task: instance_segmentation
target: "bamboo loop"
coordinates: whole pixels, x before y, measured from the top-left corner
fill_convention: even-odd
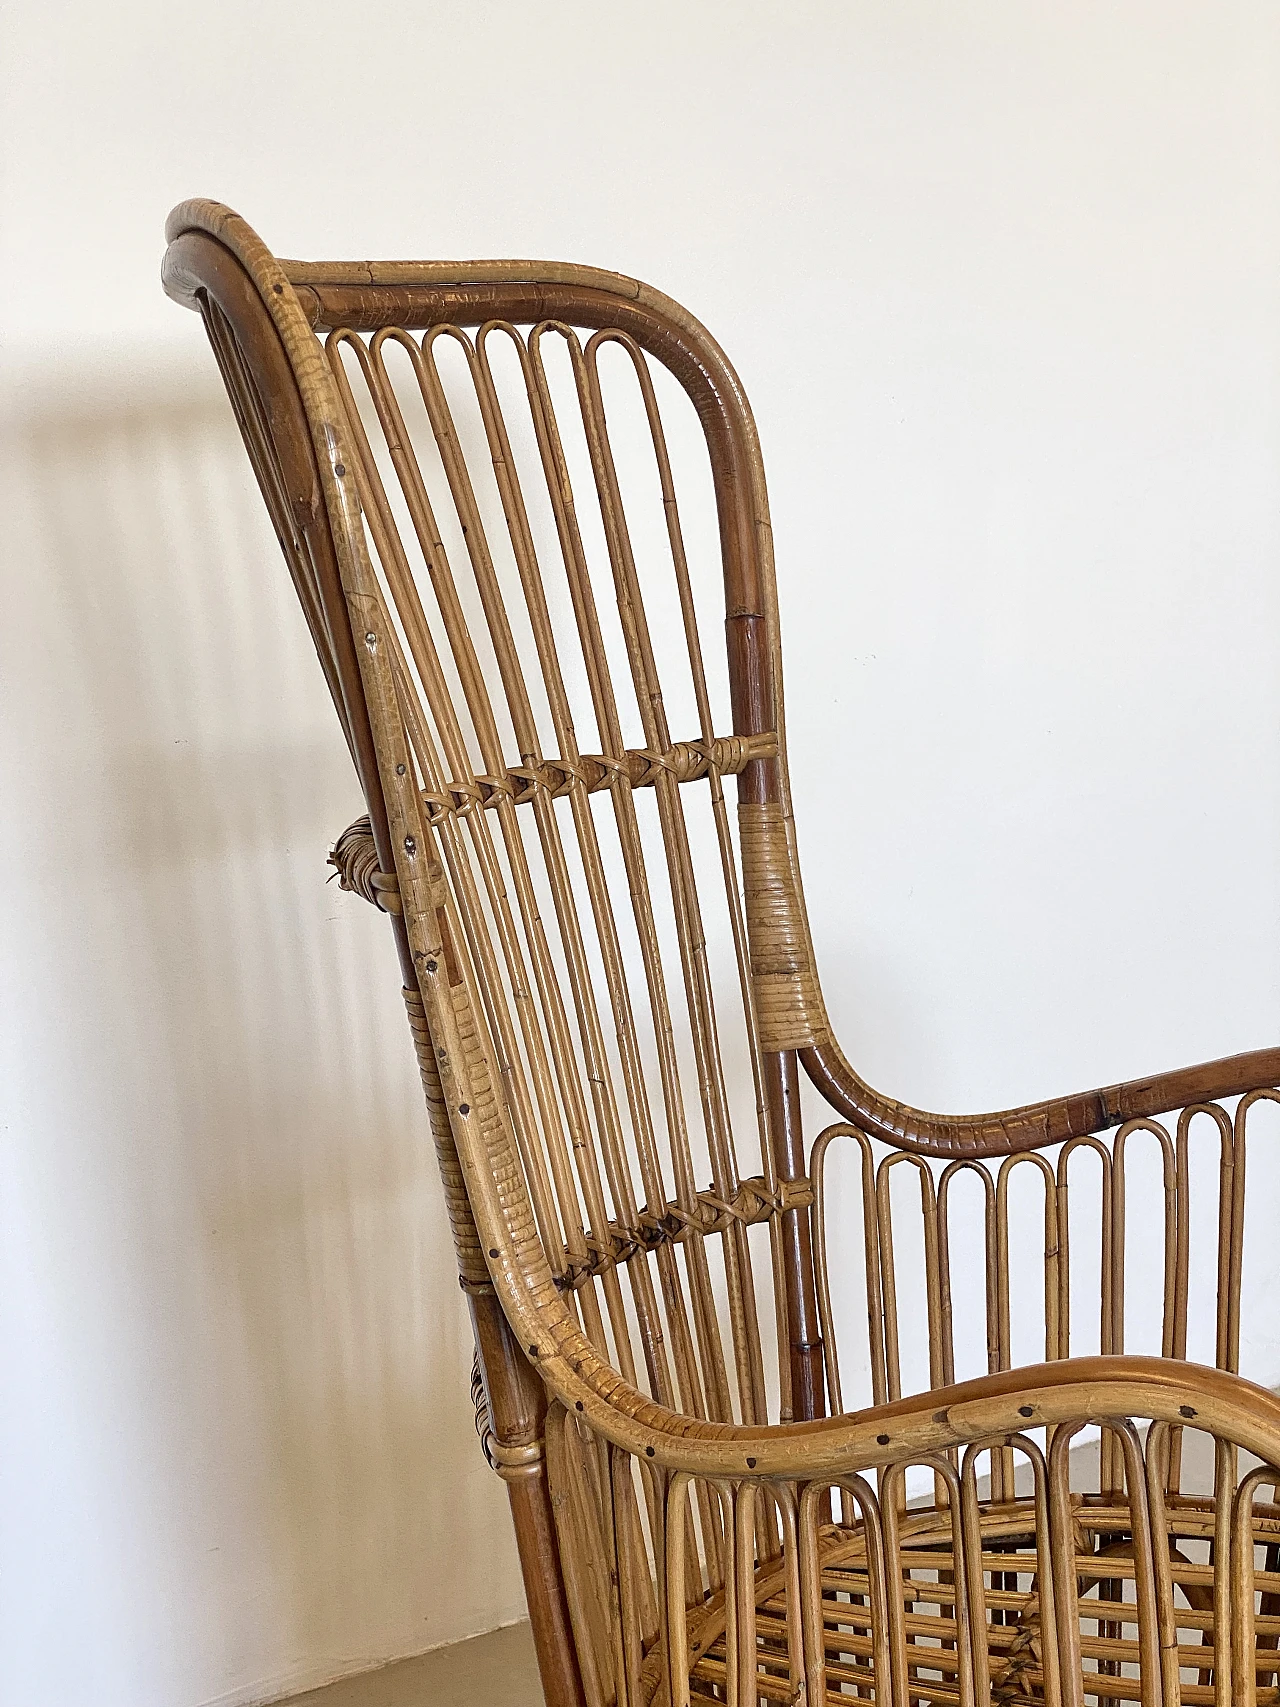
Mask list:
[[[534,327],[522,363],[546,484],[573,605],[597,723],[611,746],[622,747],[620,722],[573,497],[573,491],[542,358],[541,343],[545,331],[559,331],[574,351],[578,344],[571,328]],[[631,793],[622,778],[611,794],[626,869],[633,916],[643,956],[647,994],[654,1013],[656,1043],[677,1199],[691,1208],[696,1190],[672,1021],[643,849]],[[697,1239],[689,1247],[689,1280],[707,1416],[721,1419],[731,1414],[727,1374],[705,1252]],[[703,1396],[694,1389],[695,1414],[700,1414]]]

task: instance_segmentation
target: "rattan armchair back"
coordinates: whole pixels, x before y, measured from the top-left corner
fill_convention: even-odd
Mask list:
[[[1278,1461],[1280,1404],[1237,1378],[1246,1119],[1280,1077],[1279,1049],[984,1117],[940,1118],[882,1098],[860,1080],[835,1043],[822,1001],[800,881],[788,783],[774,563],[764,475],[752,417],[732,367],[703,328],[668,298],[617,274],[543,263],[280,263],[228,209],[193,201],[170,216],[165,288],[201,312],[325,673],[370,810],[333,851],[344,881],[388,913],[478,1348],[478,1390],[490,1459],[508,1481],[548,1701],[578,1704],[819,1699],[844,1692],[887,1701],[1244,1699],[1280,1634],[1280,1520],[1261,1497],[1275,1472],[1242,1473],[1236,1448]],[[1165,1183],[1161,1359],[1125,1358],[1125,1146],[1152,1145]],[[1192,1125],[1217,1143],[1217,1373],[1188,1366]],[[1020,1164],[1032,1170],[1043,1207],[1043,1366],[1013,1368],[1009,1183]],[[825,1204],[832,1147],[856,1154],[856,1235],[867,1307],[860,1343],[837,1350]],[[904,1164],[918,1175],[930,1392],[905,1400],[893,1182]],[[1087,1157],[1099,1163],[1097,1357],[1072,1357],[1068,1183]],[[978,1296],[953,1292],[951,1202],[973,1175],[986,1271]],[[1183,1493],[1180,1431],[1191,1418],[1218,1442],[1213,1492]],[[1103,1427],[1091,1507],[1071,1494],[1069,1444],[1086,1422]],[[956,1307],[984,1321],[986,1375],[956,1387]],[[800,1126],[801,1067],[840,1117],[809,1145]],[[1213,1646],[1186,1660],[1187,1628]]]

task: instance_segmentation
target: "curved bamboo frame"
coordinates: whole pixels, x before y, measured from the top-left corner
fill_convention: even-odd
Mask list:
[[[780,644],[765,477],[750,409],[725,355],[692,316],[644,284],[590,268],[530,262],[308,264],[277,261],[240,218],[214,203],[186,202],[169,217],[165,289],[202,313],[370,807],[333,852],[344,882],[389,913],[477,1345],[486,1453],[509,1485],[547,1697],[552,1704],[794,1700],[802,1689],[907,1701],[1257,1700],[1258,1677],[1280,1676],[1280,1515],[1258,1493],[1279,1476],[1280,1400],[1237,1375],[1246,1120],[1280,1078],[1280,1048],[983,1116],[937,1117],[879,1096],[848,1065],[827,1020],[804,906],[787,775]],[[609,343],[630,357],[653,439],[701,726],[691,740],[670,735],[596,364]],[[650,360],[665,366],[692,401],[706,438],[721,543],[733,732],[714,728]],[[578,753],[532,532],[488,361],[488,339],[509,337],[522,365],[604,749]],[[761,1173],[744,1178],[735,1159],[681,789],[707,787],[728,900],[760,1132]],[[645,742],[625,747],[541,349],[561,337],[570,351]],[[843,1408],[827,1234],[827,1157],[842,1138],[860,1154],[870,1387],[865,1408]],[[1125,1354],[1125,1153],[1141,1135],[1159,1154],[1166,1200],[1161,1357]],[[633,801],[651,790],[672,882],[678,945],[714,1179],[705,1191],[693,1180],[656,923]],[[434,364],[441,339],[467,359],[532,627],[531,650],[515,641],[462,446]],[[660,1160],[589,795],[613,806],[655,1019],[669,1152]],[[387,348],[410,361],[464,534],[494,663],[480,662],[386,363]],[[1198,1117],[1219,1131],[1217,1369],[1188,1364],[1192,1126]],[[1043,1364],[1013,1367],[1009,1182],[1024,1162],[1044,1194]],[[972,1174],[982,1190],[988,1373],[957,1384],[950,1200]],[[893,1182],[904,1167],[918,1176],[930,1352],[929,1391],[902,1396]],[[1100,1355],[1072,1356],[1068,1172],[1088,1152],[1100,1163]],[[771,1423],[748,1232],[767,1228],[778,1328],[780,1421]],[[377,461],[388,456],[428,570],[456,684],[442,667]],[[1185,1431],[1214,1438],[1214,1495],[1185,1495],[1179,1473]],[[1069,1489],[1071,1441],[1086,1424],[1101,1429],[1096,1493],[1082,1503]],[[799,1121],[800,1065],[842,1119],[806,1152]],[[523,824],[534,824],[565,960],[544,943]],[[524,671],[538,665],[559,750],[542,755]],[[580,913],[596,930],[608,1003],[598,1012]],[[486,668],[496,673],[520,758],[502,750]],[[586,884],[576,892],[553,800],[564,801]],[[720,1252],[729,1348],[725,1353],[707,1251]],[[373,447],[352,386],[359,383],[383,439]],[[737,778],[737,846],[720,784]],[[907,1486],[911,1469],[931,1473],[929,1506]],[[601,1012],[612,1012],[621,1069],[611,1065]]]

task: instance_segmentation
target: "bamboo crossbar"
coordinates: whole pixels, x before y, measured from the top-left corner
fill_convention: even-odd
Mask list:
[[[585,753],[571,758],[547,758],[509,769],[500,776],[477,775],[468,781],[446,781],[437,794],[423,789],[420,795],[429,824],[434,827],[443,813],[462,815],[476,808],[494,809],[503,798],[517,805],[527,804],[541,791],[553,799],[566,796],[578,785],[587,793],[599,792],[622,779],[635,789],[655,787],[660,774],[669,774],[678,784],[704,778],[713,770],[721,776],[736,776],[752,761],[777,757],[777,736],[768,733],[755,736],[718,738],[708,742],[677,742],[664,752],[630,748],[615,756]]]
[[[579,1264],[570,1263],[558,1280],[562,1288],[576,1289],[608,1267],[624,1264],[643,1251],[652,1251],[665,1242],[680,1243],[694,1233],[704,1237],[726,1233],[732,1225],[751,1226],[764,1223],[786,1211],[806,1208],[814,1201],[808,1182],[788,1180],[771,1185],[761,1175],[741,1180],[732,1201],[723,1201],[712,1188],[697,1193],[690,1208],[672,1199],[660,1211],[640,1210],[633,1226],[611,1221],[607,1229],[607,1241],[587,1238],[588,1257]]]
[[[708,742],[678,742],[664,752],[632,748],[616,756],[581,754],[573,759],[549,758],[507,771],[502,777],[477,776],[471,782],[447,782],[439,796],[422,791],[429,823],[435,824],[439,812],[464,812],[474,807],[491,808],[505,795],[518,805],[531,801],[539,790],[557,799],[566,795],[578,784],[589,794],[609,787],[619,778],[634,788],[654,787],[664,771],[679,784],[706,777],[713,769],[722,776],[737,775],[751,762],[777,756],[777,736],[767,735],[721,738]]]
[[[1267,1224],[1246,1207],[1250,1158],[1280,1141],[1280,1047],[984,1115],[937,1116],[879,1094],[849,1064],[826,1013],[805,903],[789,782],[772,535],[760,448],[742,387],[722,351],[687,311],[636,279],[564,263],[280,263],[234,213],[197,201],[170,216],[165,288],[201,314],[365,795],[368,810],[330,854],[340,881],[387,913],[477,1352],[472,1395],[485,1456],[507,1484],[548,1707],[757,1707],[763,1702],[1166,1707],[1280,1700],[1280,1398],[1246,1380],[1242,1297]],[[837,1117],[811,1137],[800,1069]],[[723,657],[703,648],[723,620]]]

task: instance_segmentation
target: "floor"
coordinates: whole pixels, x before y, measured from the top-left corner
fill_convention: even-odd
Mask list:
[[[278,1707],[543,1707],[529,1623],[524,1622],[350,1678],[293,1698]]]

